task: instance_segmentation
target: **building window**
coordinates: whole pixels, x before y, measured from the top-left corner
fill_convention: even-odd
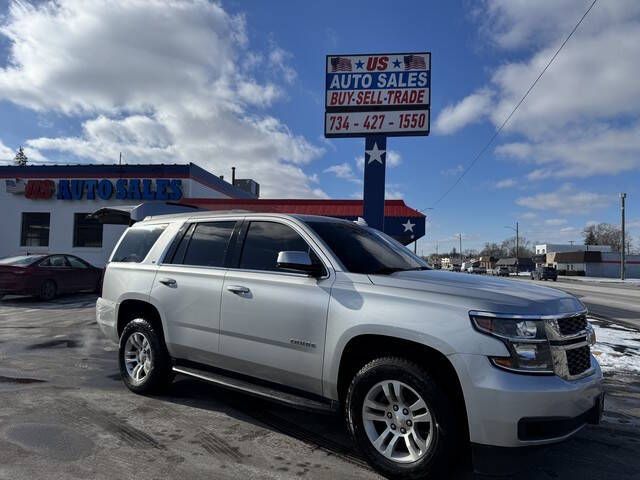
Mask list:
[[[103,224],[93,218],[89,218],[87,213],[74,213],[74,230],[73,247],[102,247],[103,231]]]
[[[30,212],[23,212],[22,215],[21,242],[21,246],[35,246],[48,247],[49,243],[50,219],[50,213]]]

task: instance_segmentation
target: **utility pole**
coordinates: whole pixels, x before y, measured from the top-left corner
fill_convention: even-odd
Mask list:
[[[625,271],[626,267],[625,262],[626,261],[625,254],[626,245],[625,240],[625,207],[626,193],[620,193],[621,205],[621,265],[621,271],[620,269],[621,280],[625,281]]]
[[[519,222],[516,222],[516,274],[520,273],[519,272]]]

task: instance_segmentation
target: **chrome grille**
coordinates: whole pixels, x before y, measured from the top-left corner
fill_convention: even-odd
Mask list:
[[[582,315],[570,317],[562,318],[558,319],[557,322],[560,333],[564,336],[570,336],[586,330],[587,326],[587,320],[586,315],[582,314]]]
[[[589,345],[567,350],[566,349],[567,367],[568,365],[569,374],[572,376],[580,375],[586,371],[591,367],[590,352]]]

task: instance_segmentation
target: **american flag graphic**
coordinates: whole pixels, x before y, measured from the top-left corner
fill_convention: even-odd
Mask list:
[[[404,58],[404,66],[405,70],[415,69],[420,70],[426,70],[426,65],[424,57],[419,55],[405,55]]]
[[[19,194],[23,194],[25,191],[25,182],[20,179],[5,179],[6,190],[8,193]]]
[[[332,72],[348,71],[352,71],[352,64],[350,59],[343,57],[332,57],[331,62]]]

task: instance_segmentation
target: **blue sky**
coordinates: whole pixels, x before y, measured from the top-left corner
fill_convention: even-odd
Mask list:
[[[452,2],[299,2],[229,1],[218,4],[205,1],[124,0],[117,2],[62,0],[55,3],[3,3],[0,55],[0,159],[10,160],[13,150],[23,144],[33,162],[115,162],[121,150],[127,162],[195,162],[218,174],[227,174],[234,163],[241,175],[259,180],[266,196],[355,198],[362,193],[360,165],[365,139],[323,139],[324,56],[329,53],[356,53],[428,50],[432,52],[432,134],[428,137],[388,139],[387,196],[402,198],[415,209],[431,208],[483,146],[591,2],[580,0],[525,2],[498,0]],[[580,230],[590,222],[619,222],[617,193],[627,191],[630,232],[640,235],[640,65],[640,5],[632,1],[599,2],[491,149],[445,199],[428,211],[427,235],[418,245],[419,251],[432,252],[438,240],[441,252],[454,247],[453,237],[462,232],[465,247],[479,248],[485,241],[500,241],[511,234],[504,226],[520,222],[522,234],[531,240],[555,242],[581,239]]]

